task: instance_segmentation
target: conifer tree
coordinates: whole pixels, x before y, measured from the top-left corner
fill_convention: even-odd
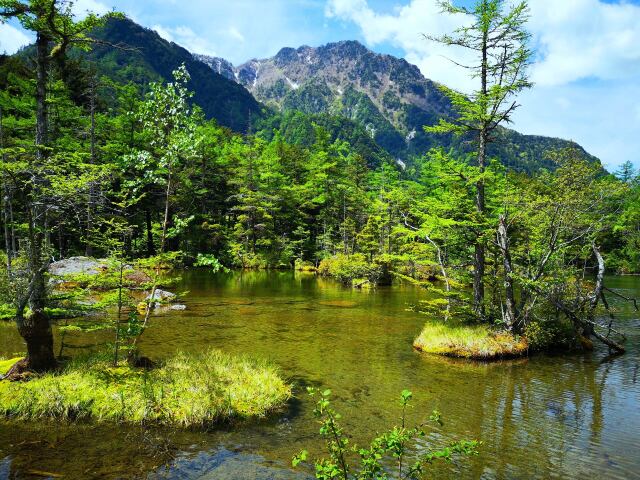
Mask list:
[[[520,91],[531,86],[526,71],[532,55],[527,45],[530,36],[525,27],[528,17],[528,7],[526,1],[511,6],[504,0],[476,0],[471,7],[459,6],[450,1],[440,1],[444,13],[459,15],[471,21],[470,25],[461,27],[450,34],[439,37],[426,37],[447,46],[458,47],[473,55],[473,60],[468,64],[458,63],[479,84],[469,96],[444,86],[440,87],[451,102],[457,116],[449,119],[441,119],[438,125],[426,128],[427,132],[442,133],[452,133],[472,136],[476,146],[476,164],[478,168],[475,192],[475,201],[479,225],[485,220],[486,206],[484,171],[487,165],[487,146],[494,138],[494,134],[501,124],[508,123],[519,104],[513,99]],[[474,311],[479,318],[484,317],[486,237],[480,232],[475,241],[473,291]]]

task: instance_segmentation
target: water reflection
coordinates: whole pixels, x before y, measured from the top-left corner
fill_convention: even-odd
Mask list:
[[[305,385],[326,385],[335,391],[335,406],[344,414],[344,424],[358,444],[396,421],[398,416],[397,397],[402,388],[412,388],[416,401],[410,413],[411,421],[423,421],[435,407],[443,413],[445,428],[434,430],[426,440],[441,443],[460,438],[475,438],[484,441],[480,456],[458,465],[437,467],[432,474],[441,478],[640,478],[640,425],[638,373],[638,315],[620,303],[627,320],[624,328],[629,334],[629,353],[617,358],[607,357],[607,351],[567,356],[541,356],[513,362],[482,364],[418,355],[409,348],[423,321],[405,308],[425,293],[407,287],[361,292],[343,288],[330,281],[288,272],[249,272],[229,275],[185,274],[180,289],[189,290],[187,310],[155,318],[141,345],[145,355],[160,358],[179,350],[196,350],[212,347],[272,359],[297,386],[298,397],[283,416],[254,424],[239,425],[208,433],[144,430],[140,428],[79,425],[64,427],[7,422],[0,424],[0,478],[30,478],[30,471],[52,472],[71,478],[292,478],[299,476],[288,469],[291,454],[306,446],[312,453],[322,453],[310,401],[303,392]],[[19,338],[2,330],[0,356],[20,349]],[[640,278],[612,279],[628,294],[640,295]],[[79,336],[67,340],[78,345],[106,340],[99,335],[89,338]]]

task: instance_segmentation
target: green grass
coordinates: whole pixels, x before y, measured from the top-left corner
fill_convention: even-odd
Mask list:
[[[224,421],[262,417],[284,405],[291,395],[291,388],[279,375],[275,368],[264,363],[231,357],[218,351],[213,350],[202,354],[178,354],[160,367],[149,371],[122,366],[112,367],[106,357],[95,356],[72,361],[59,372],[38,376],[27,382],[0,382],[0,415],[11,418],[28,419],[50,418],[64,420],[87,420],[169,425],[185,427],[206,428]]]
[[[0,358],[0,376],[6,374],[13,365],[18,362],[21,358],[5,359],[7,360],[3,359]]]
[[[506,332],[497,332],[484,325],[463,325],[427,323],[420,334],[414,342],[414,348],[422,352],[454,357],[487,360],[522,356],[527,354],[528,346],[525,338],[516,337]]]

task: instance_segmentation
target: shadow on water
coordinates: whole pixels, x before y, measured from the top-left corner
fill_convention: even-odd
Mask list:
[[[343,422],[353,441],[362,444],[376,432],[393,425],[399,417],[398,394],[406,387],[414,392],[415,403],[409,414],[411,422],[423,422],[434,408],[442,413],[445,424],[429,433],[422,448],[462,438],[483,440],[480,456],[464,463],[434,467],[433,478],[598,478],[627,479],[640,478],[640,386],[637,381],[640,356],[637,314],[620,304],[625,322],[621,327],[629,334],[629,353],[613,359],[604,349],[588,354],[537,356],[527,359],[486,364],[417,354],[410,346],[423,321],[407,310],[407,306],[426,294],[406,285],[363,292],[342,288],[331,281],[286,272],[246,272],[216,276],[200,272],[186,272],[178,289],[190,291],[186,300],[188,310],[155,317],[141,345],[144,355],[161,359],[179,350],[196,351],[212,347],[271,360],[295,386],[296,396],[285,411],[261,422],[222,427],[210,433],[100,425],[65,425],[0,422],[0,478],[25,479],[46,471],[70,478],[147,478],[156,479],[305,478],[289,469],[291,455],[305,447],[313,454],[322,454],[322,443],[317,436],[318,425],[313,417],[313,400],[304,393],[307,386],[332,388],[336,407],[343,415]],[[10,329],[1,330],[0,355],[8,355],[21,349],[18,336]],[[640,278],[611,278],[610,283],[628,294],[640,296]],[[78,345],[107,340],[98,333],[90,338],[79,336],[67,340]]]

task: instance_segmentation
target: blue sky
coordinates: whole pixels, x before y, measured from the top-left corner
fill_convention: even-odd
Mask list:
[[[473,85],[462,71],[445,59],[444,55],[464,61],[463,52],[447,52],[423,39],[422,33],[441,34],[459,26],[460,19],[440,16],[433,0],[87,0],[77,0],[74,8],[80,13],[89,9],[100,13],[113,8],[124,12],[140,24],[155,29],[163,36],[194,52],[225,57],[237,65],[249,59],[271,56],[284,46],[317,45],[345,39],[357,39],[375,51],[403,57],[420,68],[425,76],[463,90],[469,90]],[[529,25],[538,58],[530,71],[536,86],[520,96],[521,107],[514,118],[514,128],[524,133],[555,136],[575,140],[613,169],[626,160],[630,160],[640,167],[640,0],[530,0],[531,18]],[[30,39],[12,24],[0,26],[0,51],[12,52]]]

